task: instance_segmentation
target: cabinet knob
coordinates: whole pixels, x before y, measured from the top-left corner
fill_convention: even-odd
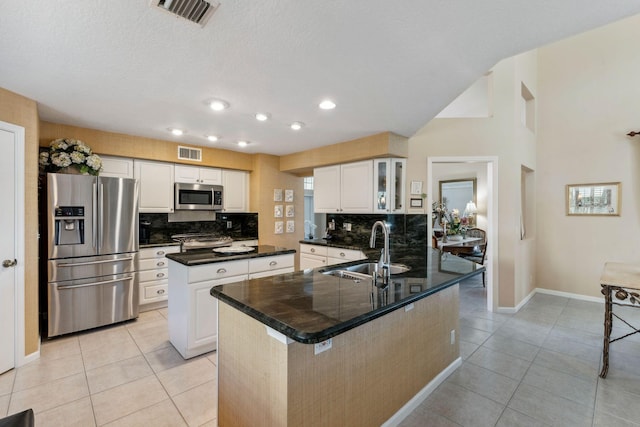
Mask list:
[[[222,274],[227,272],[228,271],[224,268],[219,268],[217,271],[217,273]]]
[[[271,266],[273,266],[277,265],[277,262],[276,261],[272,261],[268,264]]]
[[[316,252],[315,248],[311,248],[310,251],[310,252],[315,253]]]
[[[159,289],[158,291],[157,289],[157,294],[159,295],[163,295],[165,292],[165,290],[163,289]]]
[[[165,273],[158,273],[157,272],[156,277],[160,278],[165,276]]]
[[[343,252],[339,252],[341,253],[339,254],[341,257],[345,257],[347,255]]]
[[[157,263],[157,266],[164,266],[165,264],[165,262],[161,261]]]
[[[156,254],[160,256],[165,255],[165,252],[163,251],[157,251]]]

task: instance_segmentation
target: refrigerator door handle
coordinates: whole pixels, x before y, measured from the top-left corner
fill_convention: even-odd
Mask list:
[[[133,260],[133,257],[129,256],[129,257],[120,258],[96,261],[83,262],[73,263],[58,263],[57,266],[60,267],[72,267],[90,265],[109,263],[124,261],[129,261]]]
[[[100,182],[98,189],[98,202],[99,206],[98,217],[98,225],[99,229],[98,240],[98,252],[102,254],[102,235],[104,232],[104,185]]]
[[[129,277],[124,277],[122,278],[103,281],[87,283],[88,284],[69,285],[67,285],[57,286],[58,291],[59,290],[72,289],[86,287],[102,285],[111,283],[120,282],[131,280],[133,280],[133,276],[127,276]]]
[[[95,182],[91,185],[93,186],[92,209],[92,247],[96,249],[97,243],[97,230],[97,200],[96,196],[97,192],[97,185]]]

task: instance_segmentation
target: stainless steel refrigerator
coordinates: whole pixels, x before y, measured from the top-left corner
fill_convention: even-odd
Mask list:
[[[85,175],[56,174],[47,174],[46,209],[48,258],[47,263],[47,320],[49,337],[65,334],[136,318],[139,304],[137,271],[138,241],[138,185],[135,179],[100,177]]]

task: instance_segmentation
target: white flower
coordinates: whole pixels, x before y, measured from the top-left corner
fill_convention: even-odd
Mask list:
[[[81,141],[77,141],[76,145],[74,146],[74,150],[81,153],[88,155],[92,154],[91,153],[91,151],[90,147],[85,144]]]
[[[73,163],[78,164],[83,164],[85,161],[85,155],[80,152],[76,151],[75,151],[70,154],[70,157]]]
[[[86,164],[91,168],[97,171],[99,171],[100,170],[102,166],[102,162],[99,156],[92,154],[86,158]]]
[[[72,162],[70,157],[68,153],[63,152],[56,152],[58,153],[53,153],[51,156],[51,162],[56,166],[61,167],[59,168],[68,167]]]
[[[65,139],[55,139],[50,145],[51,149],[56,150],[65,150],[69,147]]]
[[[50,164],[49,159],[49,153],[47,152],[41,152],[39,155],[39,164],[42,166],[46,166]]]

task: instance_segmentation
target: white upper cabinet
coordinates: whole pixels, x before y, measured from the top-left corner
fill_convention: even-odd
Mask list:
[[[223,170],[222,173],[223,197],[223,212],[248,212],[249,208],[248,196],[249,194],[249,172],[230,170]]]
[[[217,168],[198,167],[194,166],[175,165],[175,182],[182,183],[193,183],[213,185],[222,185],[222,170]]]
[[[169,213],[174,211],[174,165],[171,163],[136,160],[134,162],[134,176],[139,182],[139,212],[144,213]]]
[[[315,212],[324,213],[371,213],[373,209],[373,199],[372,195],[373,183],[373,160],[317,168],[314,169],[314,200]]]
[[[389,159],[374,159],[374,176],[373,180],[374,188],[374,213],[402,213],[406,212],[405,205],[406,159],[394,158]]]
[[[126,178],[134,178],[133,163],[133,159],[128,158],[105,156],[101,155],[100,157],[102,161],[102,169],[99,176],[109,177]]]

